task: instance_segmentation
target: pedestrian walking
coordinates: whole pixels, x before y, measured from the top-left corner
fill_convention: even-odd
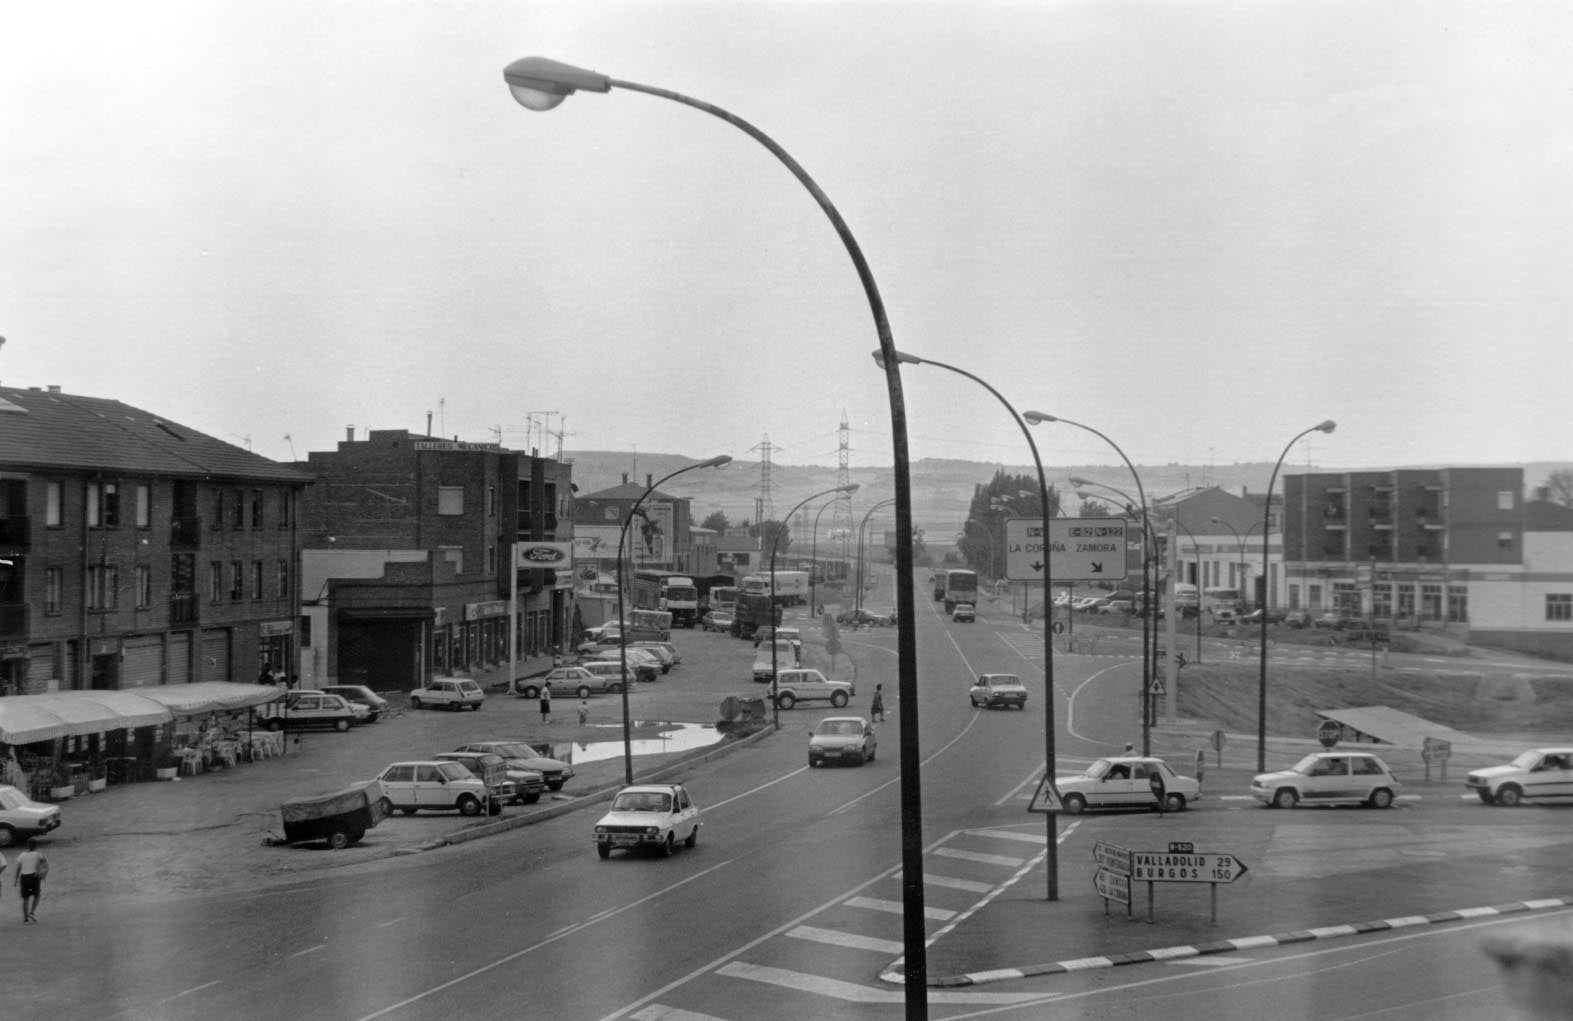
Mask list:
[[[541,718],[543,723],[550,723],[551,705],[551,694],[549,685],[543,684],[540,695],[539,704]]]
[[[36,850],[36,840],[29,838],[26,850],[18,856],[16,876],[12,882],[19,887],[25,923],[36,922],[36,909],[41,896],[42,882],[47,875],[48,867],[47,859]]]
[[[1149,779],[1150,788],[1157,803],[1157,810],[1160,818],[1164,817],[1166,806],[1166,787],[1162,772],[1157,766],[1150,766]]]
[[[581,699],[578,709],[578,722],[581,727],[586,726],[588,717],[588,706],[586,700]]]
[[[872,700],[870,711],[872,719],[883,722],[885,718],[884,713],[884,705],[882,693],[882,684],[876,684]]]

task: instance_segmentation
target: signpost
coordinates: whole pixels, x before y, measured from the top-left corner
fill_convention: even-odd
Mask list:
[[[1041,581],[1046,563],[1055,582],[1106,580],[1119,581],[1127,577],[1125,520],[1118,518],[1049,518],[1048,538],[1045,542],[1043,518],[1007,518],[1005,524],[1006,579],[1013,581]]]
[[[1425,778],[1428,783],[1431,778],[1431,763],[1440,762],[1440,781],[1447,782],[1447,762],[1451,755],[1451,742],[1442,739],[1427,737],[1423,740],[1421,756],[1425,766]]]
[[[1128,867],[1125,875],[1127,894],[1129,881],[1139,881],[1148,883],[1148,923],[1154,921],[1154,884],[1162,882],[1207,883],[1210,887],[1211,922],[1217,922],[1217,885],[1232,883],[1248,871],[1247,866],[1231,853],[1197,852],[1191,842],[1176,841],[1168,843],[1168,851],[1133,851],[1122,848],[1113,849],[1126,856]],[[1107,846],[1100,842],[1095,848],[1095,860],[1105,867],[1099,871],[1113,871],[1112,865],[1119,859],[1112,856],[1107,864],[1098,849]],[[1102,893],[1099,877],[1095,875],[1095,884]],[[1106,900],[1117,898],[1106,896]]]
[[[1096,842],[1093,851],[1093,859],[1100,866],[1094,876],[1094,887],[1103,899],[1106,915],[1110,901],[1126,905],[1129,917],[1131,901],[1130,893],[1131,851],[1127,848],[1101,840]]]
[[[1049,813],[1058,813],[1063,811],[1063,806],[1057,791],[1052,782],[1052,777],[1046,773],[1042,779],[1028,807],[1028,812]]]
[[[1325,719],[1318,725],[1317,736],[1320,743],[1326,748],[1332,749],[1338,742],[1342,734],[1342,725],[1335,720]]]

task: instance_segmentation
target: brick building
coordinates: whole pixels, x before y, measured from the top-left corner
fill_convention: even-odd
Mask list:
[[[353,428],[333,452],[312,452],[300,467],[316,481],[302,503],[302,611],[305,624],[300,671],[307,684],[364,684],[380,690],[409,690],[435,675],[469,675],[488,685],[508,680],[510,613],[516,608],[518,657],[543,656],[566,645],[572,606],[572,577],[570,571],[520,570],[516,606],[510,598],[513,547],[523,541],[572,541],[570,464],[512,451],[495,444],[444,440],[400,430],[373,430],[357,441]]]
[[[114,400],[66,394],[52,388],[0,388],[0,694],[34,694],[57,690],[132,688],[203,681],[254,681],[264,669],[288,671],[295,655],[298,563],[297,505],[306,475],[152,413]]]

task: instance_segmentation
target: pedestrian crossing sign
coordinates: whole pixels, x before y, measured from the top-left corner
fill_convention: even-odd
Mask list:
[[[1045,813],[1057,813],[1063,811],[1063,805],[1057,792],[1052,783],[1052,777],[1046,773],[1039,785],[1028,807],[1028,812]]]
[[[1149,689],[1149,695],[1164,695],[1166,691],[1164,679],[1155,677]]]

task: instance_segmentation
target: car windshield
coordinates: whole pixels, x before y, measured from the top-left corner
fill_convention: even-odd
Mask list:
[[[444,778],[450,780],[461,780],[468,779],[471,775],[467,768],[459,763],[450,761],[442,761],[438,767],[439,771]]]
[[[1310,774],[1312,770],[1316,765],[1319,760],[1318,754],[1311,754],[1304,757],[1291,768],[1290,772],[1302,774]]]
[[[1511,761],[1511,765],[1523,769],[1528,769],[1538,763],[1541,757],[1541,752],[1532,750],[1524,752]]]
[[[671,797],[668,793],[654,792],[626,792],[618,795],[612,805],[612,811],[631,812],[666,812],[670,810]]]
[[[1110,768],[1112,764],[1108,759],[1099,759],[1091,763],[1085,771],[1084,775],[1090,777],[1097,778],[1103,776]]]
[[[506,758],[521,759],[532,759],[538,757],[533,749],[521,743],[505,742],[488,745],[486,750],[493,752]]]
[[[816,732],[823,735],[842,735],[855,736],[863,733],[863,726],[859,720],[826,720],[821,722]]]

